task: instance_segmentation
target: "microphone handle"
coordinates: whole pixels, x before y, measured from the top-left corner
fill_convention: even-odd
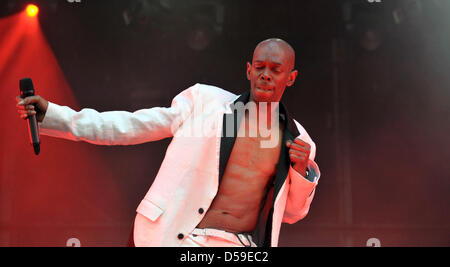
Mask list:
[[[28,127],[29,137],[30,141],[34,148],[35,154],[38,155],[40,151],[40,138],[39,134],[38,125],[36,117],[36,115],[33,115],[28,117]]]

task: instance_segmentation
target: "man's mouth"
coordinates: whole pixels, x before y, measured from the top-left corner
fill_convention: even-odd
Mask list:
[[[260,86],[256,86],[256,89],[263,91],[273,91],[273,87],[268,87]]]

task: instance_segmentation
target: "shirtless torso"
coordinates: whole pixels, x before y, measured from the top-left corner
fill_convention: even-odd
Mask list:
[[[260,142],[270,138],[254,137],[248,137],[248,127],[242,125],[244,121],[248,123],[248,118],[241,123],[238,136],[232,151],[217,194],[211,206],[200,223],[196,228],[212,228],[224,230],[230,232],[251,232],[255,228],[258,218],[261,203],[267,192],[267,185],[272,182],[276,173],[276,167],[278,160],[281,147],[282,133],[283,125],[280,124],[278,145],[273,148],[261,148]],[[246,131],[246,135],[242,135],[242,131]]]

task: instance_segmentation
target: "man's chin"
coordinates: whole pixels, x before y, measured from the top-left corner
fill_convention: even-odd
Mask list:
[[[259,103],[260,102],[272,102],[273,98],[273,95],[274,91],[272,90],[265,90],[257,88],[254,91],[254,101]]]

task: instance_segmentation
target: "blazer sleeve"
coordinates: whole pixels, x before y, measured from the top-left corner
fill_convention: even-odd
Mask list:
[[[285,209],[282,222],[292,224],[297,222],[302,219],[308,214],[311,203],[314,197],[316,187],[320,177],[320,171],[318,166],[314,160],[316,153],[316,146],[306,133],[304,140],[311,145],[311,151],[307,169],[309,172],[308,177],[304,177],[294,169],[291,164],[288,174],[288,177],[290,185]]]
[[[134,112],[120,111],[99,112],[93,109],[86,108],[77,112],[66,106],[62,106],[49,102],[48,108],[45,116],[43,122],[39,124],[41,134],[76,141],[85,141],[89,143],[100,145],[131,145],[164,139],[165,138],[172,137],[183,122],[192,112],[195,100],[198,90],[198,83],[177,95],[173,100],[170,107],[157,107],[139,110]]]
[[[320,173],[316,163],[314,161],[310,160],[308,169],[310,170],[311,181],[300,174],[296,171],[291,166],[289,170],[290,188],[287,199],[286,206],[282,222],[292,224],[297,222],[302,219],[307,215],[309,211],[310,205],[314,197],[315,191],[318,181],[320,177]]]

